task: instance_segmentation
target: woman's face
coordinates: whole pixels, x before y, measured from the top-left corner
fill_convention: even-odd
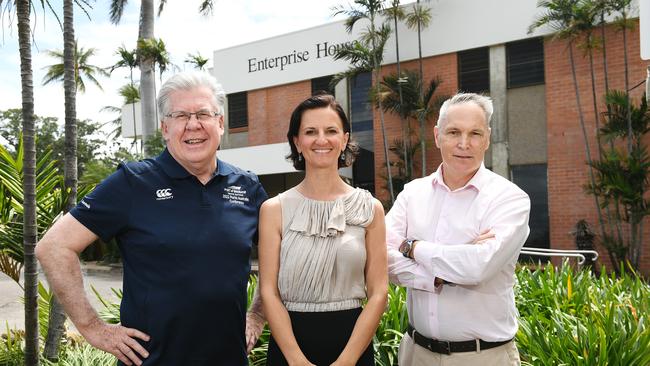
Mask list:
[[[299,153],[302,153],[305,163],[306,169],[311,168],[330,168],[333,166],[338,168],[338,161],[342,153],[346,148],[350,133],[344,132],[341,120],[336,112],[328,106],[322,108],[306,110],[302,115],[298,136],[293,137],[293,141]]]

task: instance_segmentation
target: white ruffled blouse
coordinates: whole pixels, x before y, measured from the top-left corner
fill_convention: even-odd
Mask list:
[[[318,201],[304,197],[295,187],[279,195],[282,211],[282,222],[283,228],[280,255],[278,286],[281,297],[287,310],[303,312],[319,312],[345,310],[360,307],[366,295],[364,268],[366,260],[365,239],[365,229],[372,221],[374,217],[373,198],[368,191],[357,188],[352,192],[333,201]]]

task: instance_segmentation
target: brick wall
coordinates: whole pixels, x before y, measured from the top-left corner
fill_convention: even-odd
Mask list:
[[[286,134],[288,129],[290,116],[296,106],[311,95],[311,80],[271,87],[266,89],[253,90],[248,92],[249,140],[249,146],[286,142]]]
[[[586,219],[596,232],[600,233],[594,198],[584,193],[584,186],[589,180],[589,170],[586,164],[586,153],[584,137],[580,125],[566,41],[546,39],[545,44],[546,100],[547,116],[548,167],[549,212],[550,220],[550,239],[553,248],[575,249],[573,237],[569,234],[576,222],[581,219]],[[592,157],[598,157],[596,141],[596,123],[593,105],[589,60],[580,49],[574,48],[574,57],[585,125]],[[609,26],[606,33],[609,88],[624,90],[624,60],[623,35]],[[629,87],[633,86],[645,79],[647,62],[640,60],[638,21],[635,29],[627,32],[629,75]],[[594,55],[596,90],[599,113],[605,110],[603,99],[604,91],[604,78],[602,53],[598,50]],[[644,223],[645,229],[645,243],[641,267],[645,273],[650,273],[650,246],[646,244],[650,238],[650,223],[647,219]],[[638,102],[644,90],[642,85],[630,94]],[[605,248],[598,248],[604,263],[609,264]]]

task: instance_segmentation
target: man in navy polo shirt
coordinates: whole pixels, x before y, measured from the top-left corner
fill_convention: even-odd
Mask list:
[[[49,282],[73,323],[90,344],[113,354],[125,365],[242,365],[247,364],[245,330],[246,292],[251,245],[256,241],[259,207],[267,196],[256,176],[217,159],[216,154],[224,130],[223,121],[224,91],[214,78],[204,73],[181,73],[170,78],[161,88],[158,101],[162,131],[167,147],[160,156],[139,162],[123,164],[50,229],[38,244],[36,251]],[[124,267],[123,297],[121,305],[121,325],[109,325],[100,320],[85,295],[78,258],[79,253],[99,237],[106,241],[115,237],[121,250]]]

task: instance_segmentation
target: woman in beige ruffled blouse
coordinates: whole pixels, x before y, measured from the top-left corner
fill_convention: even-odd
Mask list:
[[[295,187],[265,202],[260,213],[259,265],[261,294],[264,313],[270,325],[272,336],[267,357],[267,365],[374,365],[371,342],[386,304],[388,279],[386,257],[384,212],[381,204],[367,191],[349,186],[339,176],[338,169],[352,164],[358,148],[350,138],[350,124],[339,103],[330,95],[311,96],[299,105],[292,114],[287,135],[291,150],[290,158],[296,169],[305,171],[305,179]]]

